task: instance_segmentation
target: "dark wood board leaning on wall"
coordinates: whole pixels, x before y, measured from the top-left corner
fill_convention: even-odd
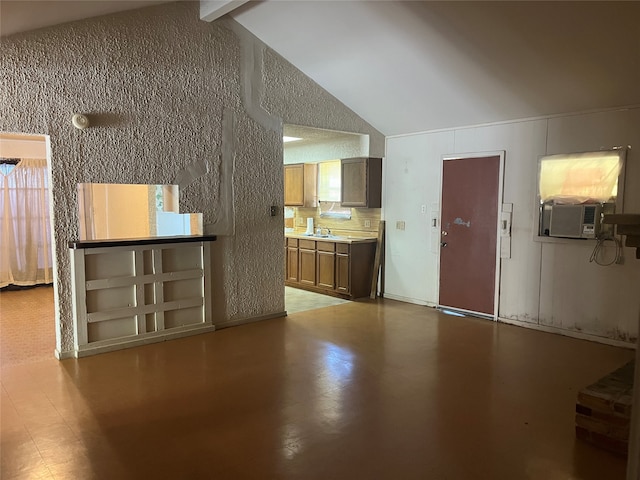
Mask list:
[[[371,288],[370,299],[375,299],[377,295],[378,285],[378,278],[382,260],[383,260],[383,253],[385,233],[385,221],[381,220],[379,225],[373,271],[372,278]],[[384,292],[381,287],[380,296],[382,297]]]

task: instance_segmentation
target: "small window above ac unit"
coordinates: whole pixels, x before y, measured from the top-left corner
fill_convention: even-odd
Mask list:
[[[539,158],[538,183],[538,193],[537,197],[539,208],[537,235],[541,237],[557,237],[583,239],[596,238],[612,234],[607,226],[601,227],[601,215],[624,211],[622,206],[626,149],[617,147],[611,150],[577,153],[545,155]]]

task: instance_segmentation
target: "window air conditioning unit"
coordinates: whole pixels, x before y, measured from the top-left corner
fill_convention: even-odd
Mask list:
[[[577,238],[595,238],[600,232],[603,207],[601,204],[581,204],[579,205],[553,205],[551,211],[549,229],[549,236],[554,237]]]

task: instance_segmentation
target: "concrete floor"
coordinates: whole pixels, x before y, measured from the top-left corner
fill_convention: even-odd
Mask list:
[[[34,337],[32,323],[45,316],[51,326],[50,288],[0,294],[0,324],[3,340],[0,407],[1,479],[43,478],[68,479],[429,479],[624,479],[625,460],[574,439],[574,410],[577,391],[634,357],[632,351],[476,319],[441,315],[432,309],[388,300],[352,302],[183,339],[76,360],[52,360],[53,335],[45,352],[25,351],[25,359],[14,351],[5,358],[5,338]]]

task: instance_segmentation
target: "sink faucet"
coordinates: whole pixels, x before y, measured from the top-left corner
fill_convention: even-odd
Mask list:
[[[331,235],[331,231],[329,228],[325,228],[320,226],[317,226],[316,230],[315,235],[320,236],[325,236]]]

